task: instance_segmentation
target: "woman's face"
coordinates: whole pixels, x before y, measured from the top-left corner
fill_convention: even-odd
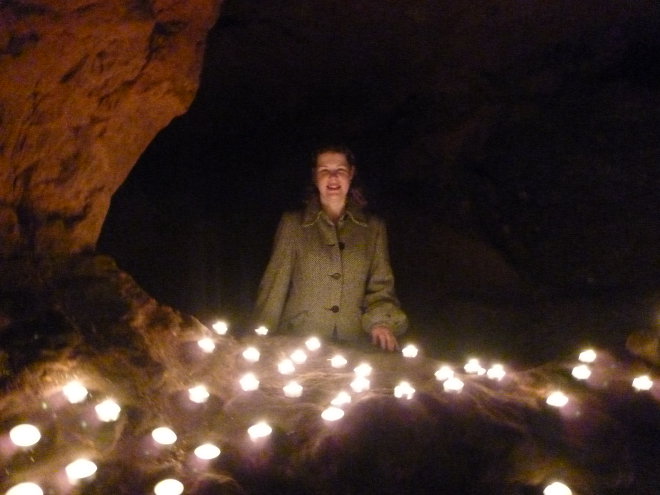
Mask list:
[[[345,201],[347,196],[354,173],[354,169],[348,162],[344,154],[337,152],[325,152],[317,155],[315,174],[315,183],[320,195],[321,202],[332,201]]]

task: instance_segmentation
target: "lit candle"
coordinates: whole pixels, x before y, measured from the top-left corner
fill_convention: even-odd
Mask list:
[[[456,393],[460,393],[464,387],[464,383],[460,379],[456,377],[452,377],[443,382],[443,387],[445,392]]]
[[[213,323],[212,327],[215,332],[220,335],[226,335],[228,331],[228,325],[226,322],[222,321],[215,321],[217,322]]]
[[[40,486],[32,482],[24,482],[13,486],[7,491],[5,495],[43,495],[43,491]]]
[[[210,395],[207,389],[204,385],[198,385],[189,389],[188,390],[189,398],[192,402],[197,403],[203,403],[207,401]]]
[[[213,340],[210,338],[206,337],[198,340],[198,345],[202,350],[203,351],[207,353],[211,353],[213,352],[215,348],[215,344]]]
[[[418,355],[418,351],[417,347],[412,344],[409,344],[402,349],[402,355],[407,358],[414,358]]]
[[[470,358],[467,362],[464,367],[465,372],[471,374],[484,375],[486,371],[480,364],[479,360],[475,358]]]
[[[254,347],[249,347],[243,351],[242,355],[244,359],[250,362],[255,362],[259,361],[260,357],[260,353],[259,350]]]
[[[295,367],[293,363],[290,359],[283,359],[278,365],[278,370],[280,374],[287,375],[291,374],[295,371]]]
[[[632,386],[638,391],[646,391],[650,390],[653,386],[653,382],[648,375],[642,375],[633,379]]]
[[[506,374],[503,365],[499,364],[494,364],[488,369],[487,373],[487,377],[490,379],[500,381],[503,379]]]
[[[301,349],[296,349],[290,356],[291,360],[295,363],[300,365],[301,364],[305,363],[307,359],[307,356],[305,352]]]
[[[368,390],[370,387],[370,382],[368,378],[359,374],[351,383],[350,385],[354,392],[359,393]]]
[[[152,432],[152,438],[158,443],[162,445],[170,445],[175,443],[177,439],[177,436],[174,431],[167,427],[157,427]]]
[[[72,462],[65,467],[65,471],[68,479],[73,484],[82,479],[92,476],[97,471],[97,467],[95,463],[87,459],[81,458]]]
[[[405,398],[409,400],[414,396],[415,390],[410,384],[410,383],[406,381],[401,381],[394,389],[394,393],[395,397],[400,398]]]
[[[250,427],[247,431],[250,437],[254,442],[258,439],[267,437],[272,433],[272,429],[267,423],[263,422],[259,422]]]
[[[372,371],[372,367],[369,364],[365,363],[360,363],[355,369],[354,367],[354,371],[356,375],[365,377],[370,375]]]
[[[265,336],[267,335],[269,331],[267,327],[263,326],[260,326],[254,330],[257,335],[261,336]]]
[[[106,399],[106,400],[96,405],[95,409],[97,416],[101,421],[106,422],[111,422],[117,420],[121,411],[121,407],[112,399]]]
[[[194,453],[199,459],[210,460],[216,458],[220,455],[221,451],[219,447],[210,443],[205,443],[195,448]]]
[[[565,406],[569,402],[569,398],[563,392],[559,391],[555,391],[547,396],[546,403],[551,406],[560,408]]]
[[[351,397],[349,393],[345,391],[342,391],[337,394],[337,396],[331,401],[331,405],[338,407],[340,407],[351,402]]]
[[[576,366],[572,369],[572,376],[579,380],[585,380],[590,377],[592,373],[588,365],[584,364]]]
[[[592,349],[588,349],[586,350],[585,350],[580,353],[578,358],[580,362],[587,363],[592,363],[596,360],[597,356],[596,352]]]
[[[23,447],[29,447],[36,444],[40,440],[41,436],[39,429],[35,426],[30,424],[21,424],[11,428],[9,435],[11,440],[16,446]]]
[[[554,482],[544,488],[543,495],[572,495],[572,491],[568,486],[563,483],[559,482]]]
[[[305,343],[306,346],[308,350],[313,351],[314,351],[318,350],[321,346],[321,341],[316,337],[310,337]]]
[[[179,481],[175,479],[164,479],[157,483],[154,488],[154,495],[181,495],[184,490],[184,485]]]
[[[332,406],[324,410],[321,415],[322,419],[326,421],[332,422],[336,421],[340,419],[344,416],[344,411],[338,407]]]
[[[246,373],[239,381],[241,388],[245,391],[253,391],[259,389],[259,381],[253,373]]]
[[[295,381],[289,381],[283,388],[284,393],[286,397],[293,398],[297,398],[301,396],[303,391],[303,387]]]
[[[435,376],[438,381],[445,381],[453,377],[454,377],[454,373],[453,369],[449,366],[445,365],[443,365],[435,372]]]
[[[78,381],[71,381],[65,385],[62,389],[63,393],[67,399],[71,404],[75,404],[84,401],[88,394],[88,390]]]
[[[341,368],[347,365],[347,360],[341,355],[335,355],[330,359],[330,363],[333,368]]]

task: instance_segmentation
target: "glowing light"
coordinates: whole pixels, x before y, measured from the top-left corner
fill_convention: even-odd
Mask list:
[[[499,364],[494,364],[488,369],[487,374],[487,378],[494,380],[501,381],[506,375],[503,365]]]
[[[372,372],[372,368],[369,364],[365,363],[361,363],[355,368],[354,369],[355,374],[359,376],[365,377],[370,376]]]
[[[305,343],[306,346],[309,351],[315,351],[321,348],[321,341],[316,337],[310,337]]]
[[[97,471],[97,467],[95,463],[87,459],[82,458],[74,461],[69,464],[65,467],[65,470],[67,477],[71,483],[74,483],[81,479],[83,479],[91,476]]]
[[[445,381],[449,379],[454,377],[454,373],[453,369],[449,366],[445,365],[443,365],[435,372],[435,376],[438,381]]]
[[[192,402],[197,403],[203,403],[207,401],[210,395],[207,389],[204,385],[198,385],[189,389],[188,390],[189,398]]]
[[[560,408],[565,406],[569,402],[569,398],[563,392],[559,391],[554,391],[547,397],[546,402],[549,405]]]
[[[543,495],[572,495],[571,489],[566,485],[560,482],[553,482],[544,489]]]
[[[215,445],[210,443],[207,443],[200,445],[194,450],[194,454],[199,458],[205,460],[210,460],[218,457],[221,453],[221,449]]]
[[[219,335],[226,335],[228,331],[228,324],[224,321],[216,321],[212,326],[213,330]]]
[[[409,344],[402,349],[402,355],[407,358],[415,358],[418,354],[418,348],[412,344]]]
[[[343,410],[337,407],[331,406],[324,410],[321,415],[323,420],[331,422],[336,421],[342,418],[345,414]]]
[[[113,399],[107,399],[102,402],[96,405],[95,409],[97,416],[101,421],[106,422],[111,422],[117,420],[121,412],[121,408]]]
[[[370,387],[370,382],[368,378],[359,374],[351,383],[350,386],[354,392],[359,393],[368,390]]]
[[[152,432],[152,438],[158,443],[162,445],[170,445],[175,443],[177,439],[177,435],[174,431],[167,427],[157,427]]]
[[[481,365],[478,359],[474,358],[470,358],[467,362],[464,367],[465,372],[471,374],[483,375],[487,372]]]
[[[259,350],[254,347],[249,347],[243,351],[242,355],[244,359],[250,362],[258,362],[260,358],[260,354]]]
[[[88,390],[78,381],[71,381],[62,388],[62,392],[70,403],[73,404],[79,403],[84,401],[88,394]]]
[[[443,382],[443,387],[445,392],[456,393],[460,393],[464,387],[464,383],[460,379],[456,377],[452,377]]]
[[[295,381],[289,381],[283,388],[284,393],[286,397],[293,398],[297,398],[301,396],[303,391],[303,387]]]
[[[342,391],[337,394],[337,396],[331,401],[331,405],[338,407],[351,403],[351,397],[349,393],[345,391]]]
[[[11,440],[16,446],[23,447],[28,447],[36,444],[40,440],[41,436],[39,429],[35,426],[30,424],[21,424],[11,428],[9,435]]]
[[[184,485],[179,481],[175,479],[164,479],[157,483],[154,488],[154,495],[181,495],[184,490]]]
[[[7,491],[5,495],[43,495],[43,491],[40,486],[32,482],[24,482],[13,486]]]
[[[401,381],[394,389],[394,393],[395,397],[400,398],[405,398],[409,400],[414,396],[415,390],[408,381]]]
[[[579,380],[585,380],[590,377],[592,373],[588,365],[584,364],[576,366],[572,369],[572,376]]]
[[[333,368],[341,368],[346,366],[348,361],[341,355],[335,355],[330,359],[330,363]]]
[[[254,441],[258,439],[267,437],[272,433],[272,429],[267,423],[263,422],[259,422],[250,427],[247,431],[250,438]]]
[[[295,371],[295,367],[293,363],[294,362],[289,359],[283,359],[278,365],[278,370],[280,374],[287,375],[291,374]]]
[[[578,358],[580,362],[587,363],[592,363],[596,360],[597,356],[596,352],[592,349],[588,349],[586,350],[585,350],[580,353]]]
[[[203,351],[207,353],[212,353],[215,349],[215,344],[213,340],[210,338],[206,337],[198,340],[198,345],[202,350]]]
[[[268,334],[269,330],[267,327],[263,326],[260,326],[254,330],[257,335],[261,336],[265,336]]]
[[[654,383],[648,375],[642,375],[633,379],[632,386],[638,391],[648,391],[653,387]]]
[[[245,391],[253,391],[258,389],[260,382],[253,373],[246,373],[239,381],[241,388]]]
[[[307,356],[305,352],[301,349],[296,349],[290,356],[291,360],[295,363],[300,365],[301,364],[305,363],[307,359]]]

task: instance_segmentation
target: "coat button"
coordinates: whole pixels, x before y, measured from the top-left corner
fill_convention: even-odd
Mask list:
[[[341,274],[337,272],[330,275],[333,279],[338,280],[341,276]]]
[[[330,309],[333,313],[337,313],[339,311],[339,307],[336,305],[335,305],[330,308]]]

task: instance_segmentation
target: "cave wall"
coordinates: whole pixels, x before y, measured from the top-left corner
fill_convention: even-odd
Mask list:
[[[110,199],[154,136],[176,116],[185,112],[197,91],[207,32],[217,20],[221,0],[106,0],[102,2],[46,0],[0,2],[0,256],[22,253],[44,255],[77,253],[94,248],[110,203]]]

